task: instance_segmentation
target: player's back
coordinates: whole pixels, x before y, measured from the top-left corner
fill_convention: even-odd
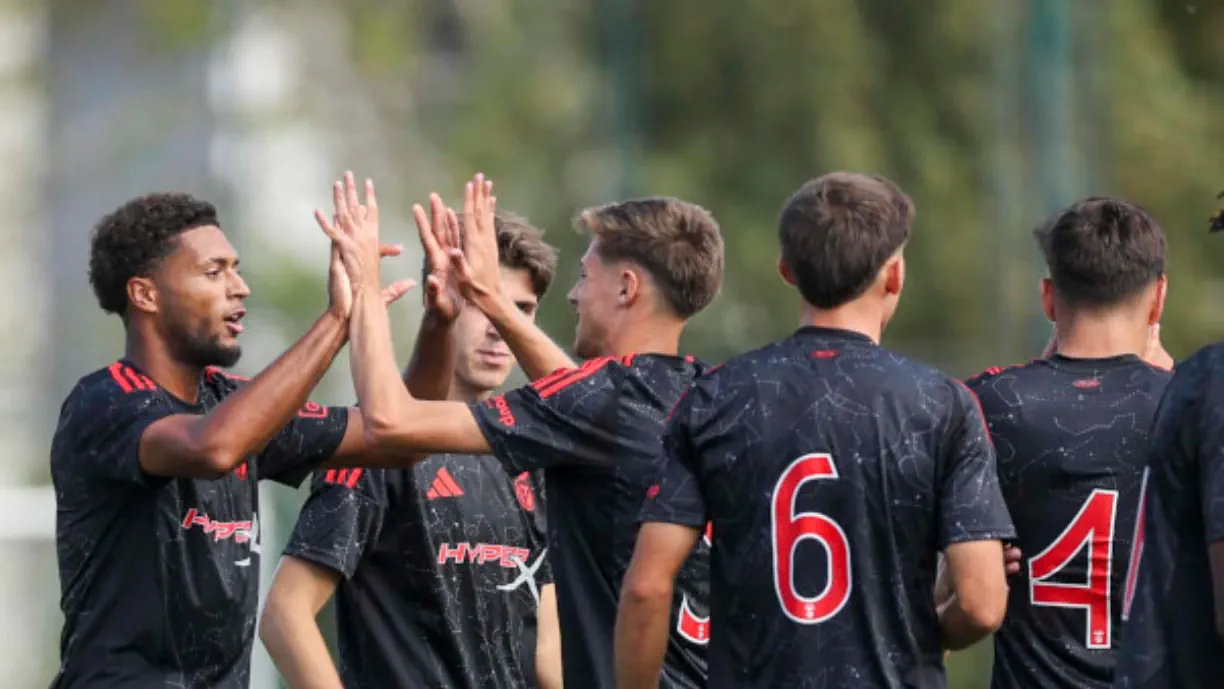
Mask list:
[[[997,454],[1000,485],[1018,534],[1015,543],[1026,556],[1024,568],[1011,583],[1007,617],[995,637],[993,689],[1020,689],[1030,687],[1081,689],[1112,686],[1124,587],[1130,560],[1147,451],[1149,428],[1170,373],[1150,366],[1134,355],[1097,359],[1074,359],[1057,355],[1021,366],[989,370],[966,383],[980,399]]]
[[[1153,423],[1141,518],[1138,572],[1128,578],[1122,605],[1125,620],[1118,652],[1115,685],[1121,689],[1216,689],[1224,683],[1224,645],[1213,601],[1216,586],[1209,551],[1224,540],[1224,343],[1205,347],[1181,363],[1168,384]]]
[[[933,597],[938,551],[954,542],[1009,538],[1011,527],[998,492],[990,447],[975,403],[966,387],[930,368],[884,350],[859,333],[807,327],[790,338],[741,356],[697,381],[679,412],[687,416],[689,452],[701,464],[695,471],[712,523],[710,687],[864,686],[862,687],[945,687],[939,627]]]
[[[557,583],[558,614],[563,635],[562,652],[566,686],[613,687],[613,634],[621,585],[635,548],[641,504],[654,477],[668,412],[705,366],[691,359],[654,353],[616,358],[606,357],[589,360],[579,369],[567,369],[472,407],[497,457],[511,473],[545,469],[549,495],[547,506],[550,563]],[[709,547],[703,542],[683,566],[673,607],[673,626],[664,667],[663,687],[703,687],[706,680],[706,647],[709,631],[707,607]]]

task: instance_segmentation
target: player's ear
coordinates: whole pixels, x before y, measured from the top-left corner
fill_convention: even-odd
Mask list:
[[[1042,278],[1039,282],[1039,289],[1043,312],[1047,319],[1051,322],[1056,322],[1055,298],[1052,280],[1048,278]]]
[[[898,296],[901,292],[903,288],[905,277],[905,262],[903,256],[898,253],[888,260],[883,269],[884,278],[883,283],[884,292],[886,296]]]
[[[782,256],[779,256],[777,263],[778,272],[785,284],[792,287],[797,286],[797,279],[792,269]]]
[[[1161,275],[1156,281],[1154,293],[1154,297],[1148,319],[1149,325],[1154,325],[1160,322],[1162,316],[1166,298],[1167,297],[1168,281],[1167,276]]]
[[[129,302],[134,309],[148,313],[156,313],[158,309],[158,291],[153,279],[146,277],[133,277],[126,283],[126,289]]]
[[[640,296],[643,286],[643,281],[637,270],[628,266],[620,268],[619,281],[618,304],[625,307],[631,306]]]

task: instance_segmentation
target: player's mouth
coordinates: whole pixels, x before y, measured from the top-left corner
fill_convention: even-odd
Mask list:
[[[483,348],[477,350],[476,354],[479,360],[483,363],[490,366],[502,366],[508,364],[512,356],[507,352]]]
[[[243,332],[244,327],[240,322],[246,314],[246,309],[238,309],[224,318],[226,326],[233,335],[237,335]]]

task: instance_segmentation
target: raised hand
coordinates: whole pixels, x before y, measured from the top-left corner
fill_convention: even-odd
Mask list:
[[[378,290],[386,303],[391,303],[409,291],[415,283],[411,280],[400,280],[382,290],[380,281],[379,262],[382,257],[399,255],[402,251],[402,245],[383,246],[379,242],[377,204],[372,180],[366,180],[366,201],[363,205],[358,198],[355,181],[351,172],[346,172],[342,182],[338,181],[333,186],[335,212],[330,219],[322,210],[316,210],[315,217],[320,227],[333,242],[329,270],[329,294],[331,309],[338,315],[347,319],[351,313],[354,294],[361,289]]]
[[[1175,365],[1175,361],[1163,346],[1160,335],[1160,325],[1156,324],[1149,327],[1148,339],[1146,345],[1142,358],[1148,363],[1153,366],[1167,370],[1172,370]]]
[[[430,274],[425,278],[426,308],[436,317],[447,323],[453,322],[461,312],[463,300],[457,272],[454,268],[448,251],[452,248],[462,249],[458,219],[451,209],[447,208],[437,194],[430,194],[432,223],[423,208],[418,204],[413,206],[413,215],[419,231],[421,244],[430,265]]]
[[[464,296],[488,314],[491,305],[500,294],[500,272],[495,222],[496,198],[492,195],[493,183],[484,178],[483,174],[477,174],[473,180],[465,185],[463,212],[464,244],[462,248],[453,247],[448,250]]]

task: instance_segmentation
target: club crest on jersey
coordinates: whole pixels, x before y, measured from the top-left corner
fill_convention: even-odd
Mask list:
[[[516,499],[523,510],[530,512],[534,512],[535,508],[535,494],[530,482],[530,473],[524,472],[515,478],[514,483]]]
[[[322,419],[327,417],[328,413],[328,408],[313,401],[308,401],[298,410],[298,417],[306,419]]]

